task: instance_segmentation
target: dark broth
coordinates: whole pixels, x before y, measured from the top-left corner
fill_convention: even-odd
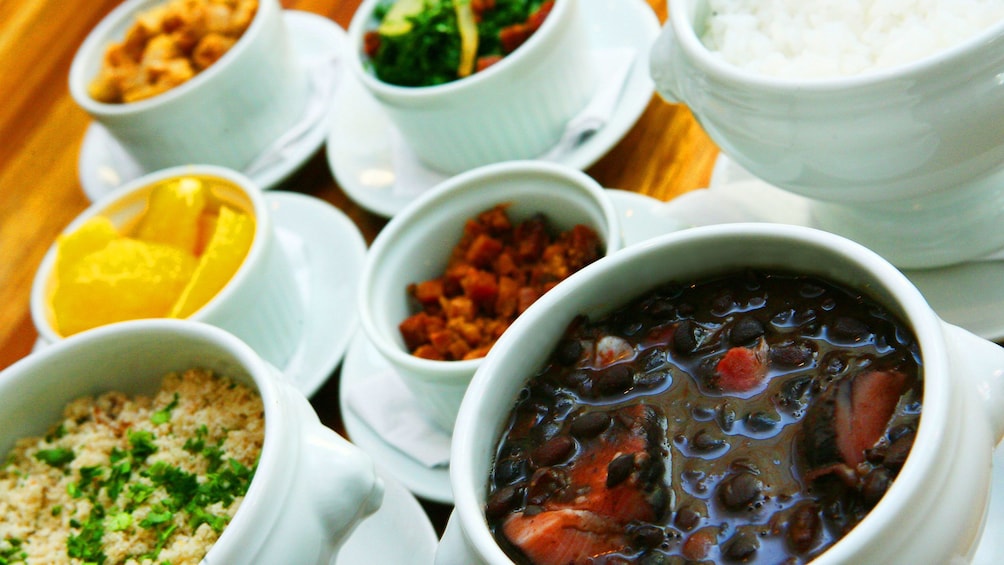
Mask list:
[[[922,387],[919,352],[912,332],[888,311],[859,293],[817,278],[774,272],[742,272],[686,285],[663,285],[596,321],[580,317],[572,323],[546,364],[521,393],[499,445],[490,480],[486,514],[497,541],[518,563],[806,563],[855,527],[884,494],[909,453],[920,417]]]

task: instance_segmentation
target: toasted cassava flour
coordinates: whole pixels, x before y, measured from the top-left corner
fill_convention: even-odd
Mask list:
[[[708,49],[734,65],[763,74],[793,78],[821,78],[852,75],[900,65],[923,58],[956,45],[1004,20],[1004,3],[999,0],[708,0],[709,15],[704,28],[697,30]]]
[[[201,560],[235,513],[250,483],[262,446],[264,430],[263,406],[259,395],[250,388],[200,369],[166,376],[156,396],[130,398],[116,391],[75,400],[66,406],[62,420],[43,437],[19,439],[0,470],[0,563],[195,564]]]

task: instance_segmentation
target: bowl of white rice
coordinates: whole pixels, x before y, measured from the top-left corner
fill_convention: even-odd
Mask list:
[[[861,0],[841,3],[830,0],[668,0],[669,20],[652,50],[651,70],[660,94],[668,101],[686,104],[725,154],[758,177],[774,185],[812,199],[814,220],[819,226],[865,243],[901,268],[944,266],[977,258],[1004,247],[1004,232],[996,228],[1004,218],[1004,126],[1004,3],[988,0]]]
[[[169,563],[176,565],[207,563],[274,563],[312,565],[330,562],[358,524],[381,506],[385,489],[370,457],[321,423],[305,397],[276,370],[239,339],[215,327],[191,321],[158,319],[123,322],[83,332],[33,354],[0,372],[0,522],[0,563]]]

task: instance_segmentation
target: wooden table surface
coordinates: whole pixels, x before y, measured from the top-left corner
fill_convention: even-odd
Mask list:
[[[0,371],[30,353],[37,336],[29,312],[29,294],[34,273],[55,236],[89,204],[78,179],[77,165],[82,139],[90,118],[71,100],[66,81],[73,55],[91,28],[118,4],[120,0],[92,0],[68,4],[54,0],[0,1],[0,172]],[[707,186],[718,151],[685,107],[667,104],[655,94],[638,122],[609,153],[586,171],[605,187],[634,191],[666,200],[687,191]],[[352,202],[334,181],[322,148],[279,189],[307,193],[336,205],[354,220],[369,243],[387,221]],[[360,0],[283,0],[284,7],[320,14],[346,29]],[[337,409],[337,371],[312,400],[325,423],[337,430],[344,431]],[[425,504],[438,530],[448,509],[434,504]],[[647,0],[662,23],[666,17],[665,0]]]

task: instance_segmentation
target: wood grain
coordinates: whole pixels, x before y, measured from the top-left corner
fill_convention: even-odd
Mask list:
[[[90,203],[80,187],[77,168],[82,139],[90,119],[71,99],[66,82],[73,55],[91,28],[119,3],[114,0],[93,0],[69,3],[50,0],[22,1],[0,1],[0,118],[0,334],[0,370],[29,354],[37,337],[30,315],[29,298],[34,273],[57,234]],[[639,121],[611,151],[587,171],[605,187],[634,191],[665,200],[707,185],[718,151],[685,107],[667,104],[654,95]],[[280,188],[310,194],[338,206],[357,224],[367,241],[372,241],[386,221],[353,203],[333,179],[322,149]],[[326,16],[346,29],[360,0],[285,0],[283,6]],[[344,432],[338,410],[337,372],[311,400],[325,424]],[[442,530],[449,507],[424,503],[438,530]],[[662,23],[666,20],[665,0],[647,0]]]

